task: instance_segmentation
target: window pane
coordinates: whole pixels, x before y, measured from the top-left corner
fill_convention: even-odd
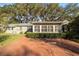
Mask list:
[[[49,25],[48,28],[48,32],[53,32],[53,25]]]
[[[55,32],[58,32],[58,25],[55,25]]]
[[[40,26],[39,25],[35,25],[35,32],[40,32]]]
[[[47,32],[47,25],[42,25],[42,32]]]

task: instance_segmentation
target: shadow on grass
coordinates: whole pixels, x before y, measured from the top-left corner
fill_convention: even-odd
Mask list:
[[[8,39],[9,37],[9,35],[0,35],[0,42],[2,42]]]

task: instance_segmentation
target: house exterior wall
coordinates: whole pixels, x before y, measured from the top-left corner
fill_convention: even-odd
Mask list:
[[[27,31],[27,27],[9,27],[8,29],[7,27],[6,33],[10,33],[17,34],[22,33],[20,32],[25,33]]]
[[[24,33],[27,31],[29,32],[31,29],[31,32],[38,33],[59,33],[61,30],[61,26],[62,28],[61,24],[63,23],[59,22],[35,22],[37,23],[27,24],[13,24],[8,26],[10,27],[7,27],[6,33],[11,33],[15,34]]]
[[[24,34],[27,30],[27,27],[22,27],[22,31]]]
[[[54,24],[56,25],[52,24],[54,25],[33,25],[33,32],[38,33],[59,33],[60,31],[59,32],[60,28],[60,25]]]

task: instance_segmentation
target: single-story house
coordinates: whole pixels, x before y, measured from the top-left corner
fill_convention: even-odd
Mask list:
[[[62,27],[64,24],[68,24],[69,23],[66,19],[65,21],[35,21],[31,23],[27,23],[15,24],[9,24],[6,31],[4,32],[8,33],[12,33],[14,34],[21,33],[25,33],[27,31],[28,32],[41,33],[58,33],[62,32]]]
[[[22,23],[24,24],[20,23],[22,24],[9,24],[6,31],[4,32],[8,33],[12,33],[14,34],[25,33],[27,31],[31,31],[32,25],[33,24],[28,24]]]

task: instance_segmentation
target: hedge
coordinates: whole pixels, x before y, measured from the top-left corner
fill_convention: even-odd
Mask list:
[[[79,34],[77,33],[71,32],[67,32],[65,37],[69,39],[79,39]]]
[[[25,33],[26,37],[33,38],[64,38],[66,34],[64,33],[35,33],[31,32],[27,32]]]

